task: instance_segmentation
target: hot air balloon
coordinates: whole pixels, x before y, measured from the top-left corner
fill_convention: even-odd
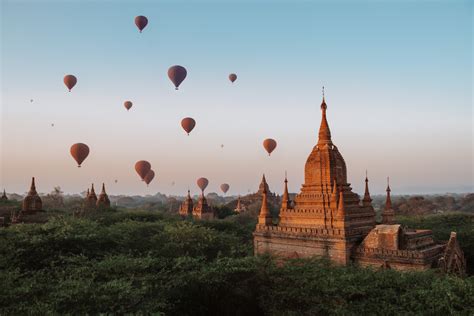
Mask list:
[[[155,175],[154,171],[150,169],[148,173],[146,175],[144,179],[144,180],[147,185],[148,186],[151,182],[155,176]]]
[[[173,187],[175,184],[175,182],[173,180],[171,184]]]
[[[270,157],[270,155],[276,147],[277,146],[277,142],[273,139],[269,138],[263,141],[263,145],[265,149],[268,153]]]
[[[175,86],[175,89],[178,90],[179,85],[183,82],[187,75],[187,70],[183,67],[178,65],[174,65],[168,69],[168,76]]]
[[[81,167],[82,162],[86,159],[90,152],[89,147],[85,144],[81,143],[77,143],[73,145],[72,145],[70,149],[70,152],[72,156],[76,161],[78,165],[78,167]]]
[[[224,194],[226,194],[230,187],[229,184],[225,183],[220,185],[220,189],[222,190]]]
[[[139,16],[135,17],[135,23],[138,28],[140,32],[141,34],[142,32],[142,30],[146,27],[148,23],[148,19],[144,16]]]
[[[124,107],[128,110],[127,111],[132,107],[133,103],[130,101],[125,101],[124,103]]]
[[[185,117],[187,118],[182,119],[181,124],[182,128],[187,132],[188,136],[189,134],[194,128],[196,123],[194,119],[189,117]]]
[[[113,181],[116,183],[118,183],[118,180],[116,179]]]
[[[209,182],[207,178],[202,177],[198,179],[197,178],[197,183],[198,187],[202,190],[203,193],[206,187],[207,187]]]
[[[77,81],[77,78],[73,75],[66,75],[63,80],[64,83],[67,87],[69,91],[70,92],[72,88],[76,85]]]
[[[30,99],[31,104],[34,100],[32,99]]]
[[[232,72],[229,76],[229,80],[233,83],[237,78],[237,75],[233,73]]]
[[[151,165],[149,162],[142,160],[139,161],[135,163],[135,169],[138,174],[143,181],[150,170],[151,169]]]
[[[221,144],[221,148],[224,148],[224,144]]]

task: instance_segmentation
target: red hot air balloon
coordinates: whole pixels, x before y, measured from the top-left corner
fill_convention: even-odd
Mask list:
[[[148,186],[151,182],[154,179],[155,175],[154,171],[150,169],[150,170],[146,175],[144,179],[144,180],[147,185]]]
[[[187,70],[183,67],[178,65],[174,65],[168,69],[168,76],[175,86],[175,89],[178,90],[179,85],[183,82],[187,75]]]
[[[149,162],[142,160],[135,163],[135,169],[138,174],[143,181],[144,181],[145,178],[147,174],[150,170],[151,169],[151,165]]]
[[[65,84],[69,91],[70,93],[71,91],[71,89],[75,86],[77,82],[77,78],[73,75],[66,75],[63,80],[64,84]]]
[[[124,107],[128,110],[127,111],[132,107],[133,103],[130,101],[125,101],[124,103]]]
[[[277,143],[274,139],[268,138],[263,141],[263,145],[266,151],[268,152],[269,156],[273,152],[277,145]]]
[[[187,118],[182,119],[181,124],[182,127],[187,133],[189,137],[189,133],[194,129],[196,123],[194,119],[189,117],[185,117]]]
[[[237,75],[233,73],[232,72],[229,76],[229,80],[233,83],[237,78]]]
[[[81,143],[77,143],[72,145],[70,149],[70,153],[77,163],[79,168],[80,167],[81,167],[82,162],[86,159],[90,152],[89,147],[85,144]]]
[[[226,194],[230,187],[229,184],[225,183],[220,185],[220,189],[222,190],[224,194]]]
[[[209,182],[207,178],[202,177],[198,179],[197,178],[197,183],[198,187],[202,190],[203,193],[206,187],[207,187]]]
[[[142,30],[146,27],[148,23],[148,19],[144,16],[139,16],[135,17],[135,23],[138,28],[140,32],[141,34],[142,32]]]

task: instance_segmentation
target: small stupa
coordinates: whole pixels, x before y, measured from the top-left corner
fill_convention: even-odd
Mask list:
[[[105,188],[105,184],[103,183],[101,192],[96,203],[96,206],[99,208],[110,208],[110,201],[107,194],[106,193]]]
[[[5,201],[9,200],[8,199],[8,197],[7,197],[5,189],[4,190],[2,196],[1,195],[0,200]]]
[[[23,214],[33,214],[37,212],[42,210],[42,201],[38,194],[36,190],[35,183],[35,179],[33,176],[30,189],[27,195],[24,199],[22,203],[22,210]]]
[[[193,214],[193,204],[194,204],[193,200],[190,195],[190,190],[188,190],[188,192],[187,196],[180,206],[179,210],[179,214],[183,217],[187,217]]]
[[[94,188],[94,184],[92,184],[91,189],[88,193],[86,197],[85,206],[88,208],[96,208],[97,198]]]
[[[203,189],[198,201],[197,205],[194,206],[193,211],[193,217],[197,219],[201,219],[206,220],[215,218],[214,217],[214,211],[210,205],[208,203],[206,198],[204,194],[204,190]]]

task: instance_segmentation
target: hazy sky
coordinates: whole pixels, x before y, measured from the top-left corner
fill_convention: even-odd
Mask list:
[[[372,193],[383,193],[386,176],[390,176],[393,194],[473,191],[473,136],[472,65],[473,1],[83,1],[2,1],[1,5],[1,186],[9,192],[26,192],[32,175],[36,177],[39,192],[49,192],[57,184],[70,193],[82,192],[92,183],[105,182],[109,193],[140,194],[184,194],[188,187],[197,194],[196,179],[203,176],[211,180],[207,192],[217,191],[220,184],[227,181],[231,187],[228,194],[243,194],[257,189],[262,173],[266,174],[271,190],[281,193],[285,169],[288,173],[290,191],[297,192],[303,180],[304,164],[317,139],[320,118],[321,86],[325,85],[329,123],[333,139],[346,161],[349,180],[357,193],[362,194],[365,169],[369,171],[370,186]],[[150,161],[156,173],[155,179],[148,189],[134,171],[134,162],[143,159]],[[92,152],[79,169],[69,153],[70,146],[78,141],[88,144]],[[176,64],[186,67],[189,75],[176,92],[167,76],[167,69]],[[180,120],[188,116],[194,117],[198,125],[188,138],[181,128]],[[270,158],[262,148],[262,140],[268,137],[276,139],[279,145]],[[70,94],[62,82],[64,74],[74,74],[79,80]],[[150,22],[141,35],[133,21],[136,15],[146,15]],[[123,106],[124,100],[131,100],[135,105],[128,113]],[[227,77],[233,71],[239,76],[232,86]]]

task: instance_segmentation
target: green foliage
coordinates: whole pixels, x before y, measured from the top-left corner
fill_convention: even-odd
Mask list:
[[[44,224],[15,225],[0,231],[0,315],[37,314],[142,314],[187,315],[338,315],[461,314],[468,315],[474,313],[474,278],[462,279],[441,276],[433,272],[415,273],[401,273],[393,271],[375,271],[353,267],[337,267],[324,260],[292,260],[278,265],[271,257],[252,257],[252,233],[255,226],[255,218],[243,214],[206,222],[186,220],[156,212],[110,210],[92,213],[85,218],[75,218],[71,216],[59,216]]]

